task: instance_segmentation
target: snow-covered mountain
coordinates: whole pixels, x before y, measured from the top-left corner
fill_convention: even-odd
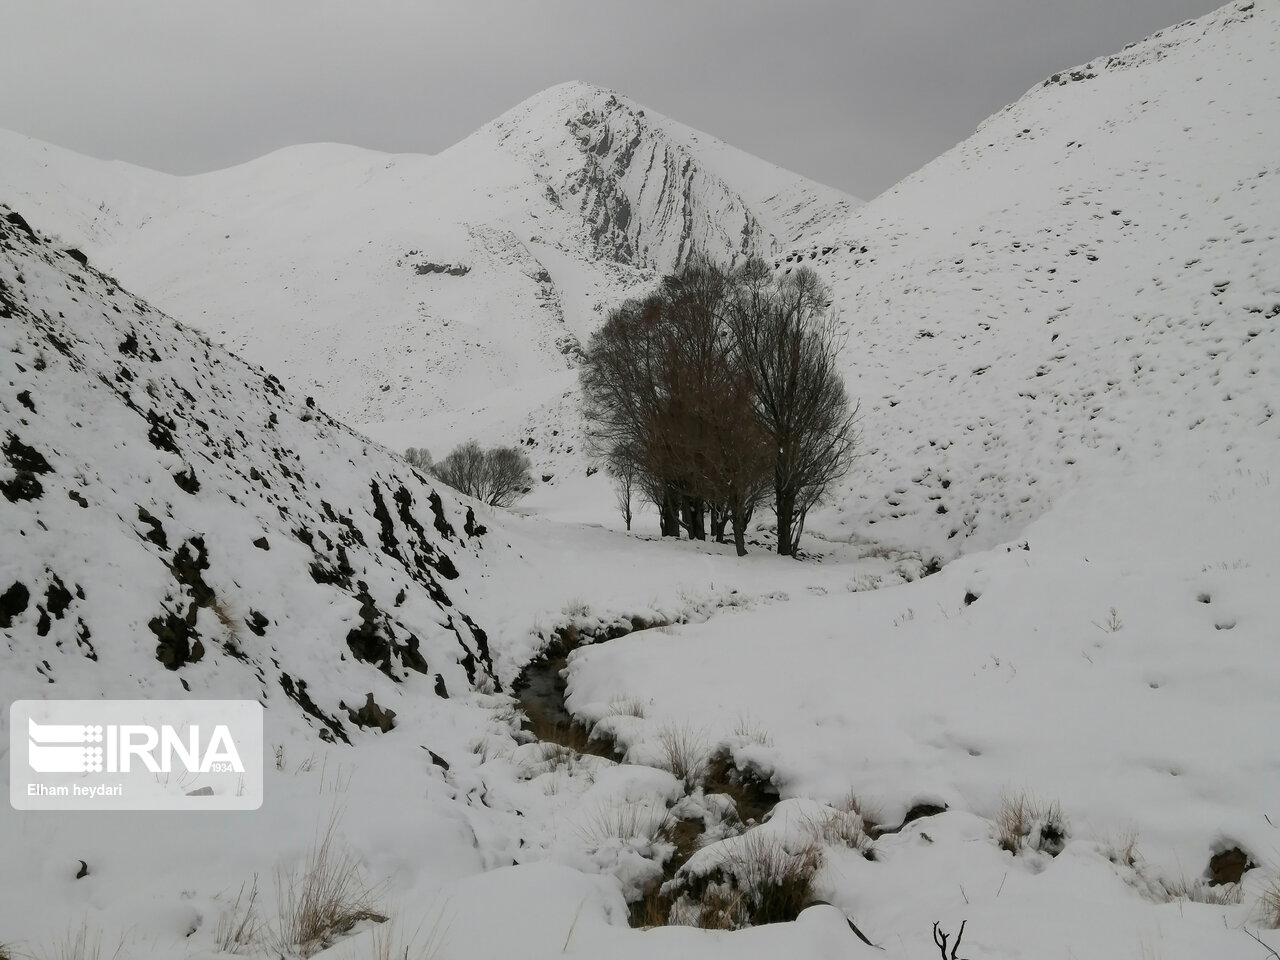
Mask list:
[[[555,395],[572,379],[573,357],[606,308],[698,249],[725,260],[751,253],[771,255],[814,228],[830,224],[857,204],[853,198],[772,166],[597,87],[573,82],[540,93],[439,155],[389,155],[330,143],[289,148],[232,169],[182,178],[80,156],[12,134],[0,134],[0,194],[42,231],[56,233],[151,302],[262,365],[351,423],[394,421],[448,413],[463,422],[481,399],[507,391],[528,399]]]
[[[1008,540],[1081,478],[1101,470],[1123,473],[1164,454],[1197,451],[1210,462],[1233,462],[1280,438],[1280,94],[1280,5],[1239,0],[1206,17],[1170,28],[1117,54],[1053,74],[950,151],[778,261],[783,270],[804,262],[832,282],[848,335],[845,370],[851,394],[862,399],[865,457],[828,515],[814,525],[832,535],[861,533],[947,555]]]

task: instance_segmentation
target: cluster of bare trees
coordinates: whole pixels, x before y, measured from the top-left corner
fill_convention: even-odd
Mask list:
[[[513,447],[500,446],[484,449],[473,439],[459,445],[440,461],[433,462],[428,449],[411,447],[405,451],[405,459],[413,466],[436,477],[450,486],[491,506],[509,507],[531,489],[530,461],[524,453]]]
[[[770,497],[777,517],[778,553],[793,556],[808,512],[851,464],[856,444],[856,407],[851,405],[835,363],[840,343],[827,289],[813,272],[803,268],[778,278],[763,260],[753,259],[731,269],[697,258],[664,279],[654,294],[618,306],[589,342],[580,380],[591,451],[618,481],[620,506],[630,528],[632,490],[657,505],[662,535],[706,539],[707,523],[718,542],[730,528],[739,555],[744,554],[746,528],[755,508]]]

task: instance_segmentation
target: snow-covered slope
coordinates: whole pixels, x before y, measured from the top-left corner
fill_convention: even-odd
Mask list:
[[[481,398],[511,388],[540,395],[572,371],[576,351],[606,308],[698,248],[720,258],[778,251],[803,230],[838,220],[856,200],[762,162],[594,86],[574,83],[545,90],[439,155],[388,155],[330,143],[290,148],[228,170],[183,179],[80,156],[12,134],[0,133],[0,194],[39,229],[57,234],[147,299],[257,362],[349,422],[397,421],[444,413],[463,423]]]
[[[1211,462],[1230,463],[1250,444],[1276,444],[1280,430],[1280,161],[1280,3],[1239,1],[1203,18],[1162,32],[1117,54],[1056,74],[983,124],[974,135],[816,239],[779,260],[782,268],[807,263],[833,283],[848,333],[846,372],[850,392],[862,399],[866,456],[828,515],[815,525],[832,535],[872,528],[876,536],[948,555],[1010,539],[1080,478],[1100,470],[1126,471],[1173,451],[1196,451]]]
[[[373,720],[360,712],[369,696],[386,707],[411,688],[419,704],[494,684],[487,638],[465,589],[480,579],[482,540],[469,509],[435,491],[402,462],[360,438],[267,375],[158,313],[70,253],[38,237],[15,211],[0,211],[0,323],[6,367],[0,404],[4,461],[0,468],[0,524],[7,545],[0,558],[0,621],[5,638],[0,698],[30,696],[33,677],[43,678],[57,697],[218,695],[262,700],[276,717],[296,716],[330,739],[347,740]]]

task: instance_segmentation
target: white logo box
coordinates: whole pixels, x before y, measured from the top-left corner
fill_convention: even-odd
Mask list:
[[[263,803],[263,709],[257,701],[244,700],[20,700],[10,707],[9,773],[11,806],[21,810],[257,810]]]

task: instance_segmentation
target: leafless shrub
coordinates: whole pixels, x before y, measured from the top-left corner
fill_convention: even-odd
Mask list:
[[[219,920],[215,928],[214,937],[220,952],[234,954],[251,949],[260,942],[265,926],[257,913],[258,879],[256,873],[247,886],[242,884],[231,907]]]
[[[491,506],[508,507],[531,488],[530,463],[526,455],[513,447],[495,447],[484,451],[474,439],[458,446],[432,468],[434,475],[450,486]]]
[[[957,956],[967,921],[962,921],[956,934],[949,955],[947,949],[949,944],[950,936],[942,931],[939,923],[935,922],[933,926],[933,935],[934,943],[940,949],[941,960],[962,960]]]
[[[692,786],[702,780],[706,772],[708,757],[708,749],[705,736],[685,724],[666,724],[659,729],[657,736],[666,768],[677,778]]]
[[[346,933],[362,921],[385,922],[387,918],[374,909],[374,895],[365,884],[358,861],[350,851],[341,848],[336,834],[339,818],[335,811],[308,853],[300,872],[279,870],[276,879],[278,917],[274,935],[273,950],[285,954],[295,953],[306,958],[331,945],[335,938]]]
[[[405,450],[404,459],[412,466],[425,473],[431,472],[433,465],[433,459],[428,449],[424,447],[410,447]]]

